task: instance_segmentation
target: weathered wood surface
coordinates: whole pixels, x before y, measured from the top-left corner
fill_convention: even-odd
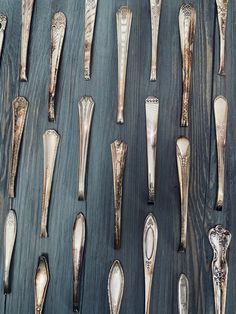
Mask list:
[[[11,102],[17,96],[25,96],[30,103],[22,144],[18,173],[16,196],[12,204],[17,214],[18,230],[12,270],[12,294],[6,297],[5,313],[32,313],[34,308],[33,280],[38,258],[41,253],[47,253],[49,258],[50,280],[44,313],[72,313],[72,227],[77,213],[81,211],[85,214],[87,222],[87,238],[82,286],[81,313],[85,314],[108,313],[107,280],[110,267],[115,258],[121,261],[125,276],[125,286],[121,313],[144,313],[144,286],[142,252],[142,234],[145,217],[151,211],[156,217],[159,229],[159,237],[152,295],[151,313],[177,313],[177,281],[180,273],[185,272],[189,279],[190,291],[190,313],[214,313],[214,305],[210,264],[212,257],[212,251],[208,241],[208,229],[220,222],[232,232],[232,240],[229,252],[229,273],[227,313],[234,313],[236,296],[235,275],[236,244],[235,237],[236,213],[234,209],[236,179],[235,172],[236,108],[234,102],[235,98],[236,40],[235,35],[236,1],[229,1],[226,50],[226,77],[217,76],[219,61],[219,37],[215,1],[192,0],[197,12],[196,35],[193,56],[193,74],[190,105],[190,127],[186,129],[180,128],[181,92],[181,58],[178,28],[178,14],[182,1],[163,0],[160,25],[157,82],[149,82],[151,47],[149,0],[129,0],[128,4],[133,12],[128,62],[125,113],[125,124],[121,126],[115,123],[117,107],[117,56],[115,12],[124,3],[120,0],[99,0],[98,5],[94,43],[91,81],[86,82],[83,78],[84,10],[84,1],[70,0],[35,1],[28,56],[28,83],[18,81],[19,71],[21,19],[21,1],[9,0],[0,0],[0,11],[9,16],[0,70],[0,163],[0,229],[3,237],[3,225],[10,204],[7,195],[7,181],[8,163],[11,134]],[[181,135],[188,135],[191,141],[191,167],[187,254],[177,253],[180,233],[180,210],[175,148],[176,138]],[[227,96],[229,108],[226,157],[225,205],[222,212],[212,211],[215,205],[217,188],[217,175],[215,131],[212,107],[214,97],[220,94]],[[129,146],[125,173],[122,221],[122,247],[120,251],[113,250],[113,194],[110,143],[118,138],[125,140]],[[157,200],[154,206],[147,206],[147,172],[144,101],[149,94],[160,98],[160,108],[157,155]],[[61,136],[55,169],[49,217],[49,239],[39,239],[40,230],[43,174],[43,150],[42,135],[47,128],[55,128]],[[47,105],[50,55],[50,35],[51,17],[59,9],[67,15],[67,26],[59,73],[56,99],[56,123],[47,122]],[[88,160],[86,202],[77,202],[79,141],[78,114],[77,103],[83,95],[91,95],[95,102],[95,107]],[[4,295],[1,287],[0,312],[4,314]],[[3,241],[1,241],[0,268],[2,275],[3,267]]]

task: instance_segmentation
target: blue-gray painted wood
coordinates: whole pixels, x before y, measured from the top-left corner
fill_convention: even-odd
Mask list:
[[[0,138],[0,227],[2,239],[4,221],[10,204],[7,195],[7,181],[8,163],[11,135],[11,102],[17,96],[25,96],[29,102],[29,109],[22,143],[18,174],[16,197],[11,205],[17,212],[18,231],[12,270],[12,292],[6,299],[5,314],[17,313],[22,314],[34,313],[34,276],[38,257],[42,252],[49,255],[50,280],[44,314],[62,313],[72,313],[72,226],[77,213],[81,211],[86,215],[87,233],[85,259],[81,289],[81,314],[99,314],[108,313],[107,280],[109,269],[114,259],[119,259],[123,265],[125,277],[125,287],[121,313],[144,313],[144,286],[142,252],[142,234],[145,217],[151,210],[157,218],[159,235],[151,308],[151,313],[177,313],[177,281],[180,273],[185,272],[189,279],[190,289],[190,313],[214,313],[214,306],[210,263],[212,258],[212,251],[207,238],[208,229],[220,222],[232,232],[232,242],[229,251],[229,284],[227,306],[227,313],[234,313],[236,294],[234,261],[236,249],[235,233],[236,215],[234,210],[236,181],[235,172],[236,108],[234,103],[235,97],[236,42],[235,33],[235,1],[229,1],[229,9],[227,31],[226,77],[217,76],[219,57],[219,37],[215,1],[193,0],[197,13],[197,24],[193,58],[193,71],[190,106],[191,110],[190,127],[186,129],[180,128],[181,92],[181,60],[178,25],[178,14],[182,1],[163,0],[160,25],[157,82],[149,82],[151,46],[151,36],[149,6],[149,0],[127,0],[133,12],[128,61],[124,125],[115,124],[117,105],[117,52],[115,11],[125,2],[102,0],[98,1],[91,81],[85,82],[83,76],[84,1],[69,0],[35,1],[28,57],[28,83],[18,82],[19,70],[21,19],[21,1],[0,0],[0,11],[9,16],[0,70]],[[175,154],[176,138],[180,135],[188,135],[191,141],[191,171],[187,254],[177,253],[180,225],[179,193]],[[213,211],[216,199],[217,175],[215,132],[212,105],[214,97],[219,94],[226,96],[229,104],[229,114],[226,155],[225,205],[222,212]],[[122,247],[120,251],[113,250],[113,193],[110,145],[117,137],[128,142],[128,153],[125,173],[122,220]],[[58,80],[56,100],[56,123],[47,122],[47,104],[50,56],[50,27],[52,14],[61,9],[67,15],[67,26]],[[144,103],[149,94],[160,98],[160,108],[157,156],[157,196],[155,206],[147,205],[147,170]],[[43,174],[43,154],[42,135],[47,128],[55,128],[61,136],[55,169],[49,216],[49,239],[39,239],[40,230]],[[78,114],[77,103],[83,95],[91,95],[95,102],[87,169],[87,197],[85,202],[77,202],[79,141]],[[1,287],[0,312],[4,314],[4,295]],[[3,271],[3,249],[1,244],[0,270]]]

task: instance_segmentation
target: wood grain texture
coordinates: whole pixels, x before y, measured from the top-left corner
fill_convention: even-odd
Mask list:
[[[0,313],[8,314],[17,313],[32,314],[34,307],[34,276],[39,256],[43,253],[48,254],[50,280],[44,310],[45,314],[63,314],[72,313],[72,230],[75,217],[81,211],[85,214],[87,231],[81,290],[81,314],[99,314],[108,313],[107,280],[111,264],[116,258],[121,261],[125,277],[124,294],[120,313],[139,314],[144,313],[144,283],[142,251],[142,236],[144,220],[149,212],[153,212],[157,220],[159,235],[152,291],[151,313],[169,314],[178,312],[177,294],[178,276],[183,272],[188,276],[190,293],[189,306],[190,314],[214,314],[214,308],[211,271],[212,252],[207,235],[209,229],[219,223],[232,232],[232,241],[229,250],[229,271],[227,313],[234,313],[236,294],[234,262],[236,258],[235,228],[236,224],[235,198],[236,176],[236,153],[234,144],[236,140],[235,71],[236,67],[235,2],[229,0],[226,48],[226,77],[217,76],[219,60],[219,36],[217,24],[215,1],[192,0],[197,16],[190,97],[190,128],[179,128],[181,105],[181,56],[178,26],[178,15],[182,0],[163,0],[160,22],[158,49],[158,74],[156,82],[149,82],[151,46],[150,11],[149,0],[129,0],[125,3],[120,0],[99,0],[96,19],[96,34],[93,45],[93,72],[91,81],[85,81],[83,77],[84,1],[69,0],[35,1],[28,55],[28,82],[19,82],[21,3],[13,0],[0,0],[0,11],[8,16],[8,20],[0,68],[0,228],[3,237],[3,225],[10,205],[15,209],[18,223],[18,232],[12,266],[12,293],[8,296],[4,313],[4,294],[1,286]],[[115,12],[124,4],[129,6],[133,13],[128,59],[125,104],[125,122],[122,126],[116,124],[117,97],[117,53]],[[8,163],[11,135],[11,102],[17,95],[28,98],[29,106],[19,160],[16,198],[9,204],[7,196],[7,183]],[[191,158],[187,246],[187,252],[183,254],[177,252],[180,234],[180,204],[175,149],[177,136],[187,136],[191,143]],[[226,154],[225,201],[222,213],[214,211],[217,188],[217,160],[213,110],[213,99],[220,94],[227,98],[229,107]],[[50,57],[50,39],[51,17],[59,10],[64,12],[67,18],[67,25],[58,77],[56,97],[56,123],[50,123],[47,119],[47,106]],[[49,239],[39,238],[41,214],[43,179],[43,149],[42,134],[49,128],[56,129],[61,137],[55,166],[49,213]],[[123,191],[122,230],[122,247],[118,252],[113,249],[114,210],[113,205],[112,167],[110,144],[117,139],[124,140],[128,145]],[[147,169],[145,119],[145,99],[149,96],[157,96],[160,102],[157,148],[156,181],[156,204],[147,205]],[[78,102],[83,95],[93,96],[95,107],[89,147],[86,185],[87,197],[85,202],[77,201],[79,147]],[[3,258],[0,262],[1,277],[3,269]]]

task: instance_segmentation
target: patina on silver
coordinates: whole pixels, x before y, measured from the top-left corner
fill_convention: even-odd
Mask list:
[[[52,20],[51,31],[51,53],[50,76],[49,88],[48,111],[48,117],[49,121],[54,122],[55,120],[55,108],[54,110],[55,101],[56,87],[58,74],[61,55],[63,44],[66,26],[66,17],[63,12],[59,12],[55,13]]]
[[[11,292],[10,289],[10,271],[13,252],[16,238],[17,228],[17,222],[16,215],[14,210],[9,210],[8,214],[5,221],[4,232],[4,274],[3,278],[4,290],[4,294],[8,294]]]
[[[7,16],[6,16],[2,14],[0,14],[0,56],[1,58],[3,45],[4,39],[5,31],[7,24]]]
[[[11,150],[11,154],[9,166],[8,189],[8,197],[10,198],[14,198],[15,196],[15,184],[17,173],[18,164],[20,148],[26,117],[28,106],[28,101],[23,97],[16,97],[14,101],[12,103],[12,133]]]
[[[92,54],[93,38],[95,26],[96,17],[97,1],[98,0],[85,0],[85,32],[84,53],[84,76],[85,80],[90,80],[91,76],[91,66]]]
[[[42,209],[41,232],[40,236],[45,238],[48,237],[47,229],[48,213],[49,206],[51,193],[51,189],[53,177],[55,163],[57,152],[59,142],[60,138],[59,134],[54,130],[47,130],[43,135],[44,157],[44,173],[43,192]]]
[[[188,279],[185,274],[182,273],[179,278],[178,283],[178,313],[181,314],[188,314],[189,306],[189,286]]]
[[[212,247],[214,253],[212,263],[212,273],[214,293],[215,307],[215,313],[220,314],[225,314],[226,303],[226,299],[228,276],[227,251],[230,244],[231,238],[231,233],[220,225],[218,225],[214,228],[210,229],[208,234],[210,243]]]
[[[159,25],[161,9],[161,6],[162,0],[150,0],[151,21],[152,39],[152,51],[151,64],[151,68],[150,81],[156,81],[157,71],[157,51],[158,43]]]
[[[189,140],[185,137],[181,137],[177,139],[176,148],[176,153],[178,173],[180,191],[181,207],[181,237],[179,251],[185,251],[186,249],[187,235],[187,228],[188,206],[189,185],[190,163],[190,144]]]
[[[86,169],[87,161],[88,149],[90,134],[91,124],[93,115],[94,107],[94,102],[91,96],[85,96],[80,99],[78,106],[79,114],[80,141],[80,151],[79,174],[79,178],[78,199],[80,200],[84,200],[85,198],[85,189]]]
[[[114,244],[115,249],[120,249],[121,245],[121,221],[122,199],[123,181],[125,165],[128,145],[124,142],[119,140],[115,140],[111,145],[112,162],[113,170],[113,176],[114,198],[115,220]]]
[[[127,63],[129,44],[130,31],[131,27],[132,17],[132,12],[127,6],[123,6],[116,12],[117,31],[117,35],[118,57],[118,106],[117,119],[117,123],[124,123],[124,109],[125,95],[126,75]]]
[[[216,0],[217,9],[218,15],[218,19],[220,38],[220,62],[218,74],[223,75],[225,74],[225,40],[226,30],[227,18],[228,4],[228,0]]]
[[[217,210],[222,210],[224,199],[224,177],[225,161],[224,163],[225,155],[225,150],[226,136],[227,126],[228,106],[226,98],[222,96],[219,96],[215,99],[214,104],[214,112],[215,118],[216,136],[217,146],[218,168],[218,189],[216,207]]]
[[[35,314],[42,314],[43,312],[43,308],[46,296],[48,286],[49,282],[49,271],[47,259],[45,256],[41,255],[39,258],[38,265],[35,276]]]
[[[124,275],[122,267],[119,261],[117,260],[115,261],[114,261],[110,270],[108,280],[108,296],[109,302],[110,314],[119,314],[120,311],[123,294],[124,286]]]
[[[150,203],[154,203],[155,199],[155,180],[156,158],[157,135],[158,124],[159,104],[159,100],[155,97],[150,96],[146,100],[145,104],[146,118],[146,136],[147,144],[148,178],[148,202]]]
[[[79,213],[76,217],[74,224],[73,231],[72,247],[73,263],[73,311],[75,312],[79,312],[80,303],[79,298],[80,300],[80,283],[81,271],[83,262],[83,258],[85,243],[86,228],[85,219],[82,213]]]
[[[33,12],[34,0],[22,0],[22,19],[21,40],[21,47],[20,68],[20,80],[25,81],[27,81],[27,58],[29,41],[31,24],[32,14]]]
[[[196,12],[192,4],[183,4],[180,9],[179,16],[179,26],[181,47],[182,57],[182,77],[183,81],[182,102],[181,125],[183,127],[187,127],[189,124],[189,100],[192,66],[192,61],[193,43],[195,34],[196,22]]]
[[[149,314],[150,312],[151,296],[152,286],[152,282],[154,270],[156,254],[158,238],[158,230],[156,220],[153,214],[149,214],[146,218],[144,226],[143,239],[143,254],[144,266],[145,288],[145,314]]]

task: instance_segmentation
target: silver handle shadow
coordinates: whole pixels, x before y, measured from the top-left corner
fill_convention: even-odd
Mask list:
[[[47,290],[49,282],[49,271],[47,259],[45,256],[41,255],[39,258],[38,265],[35,276],[35,314],[42,314],[43,310],[43,308],[46,297]]]
[[[178,313],[181,314],[188,314],[189,308],[189,286],[188,279],[185,274],[182,273],[179,278],[178,283]]]
[[[124,285],[124,273],[121,265],[119,261],[117,260],[115,261],[114,261],[110,270],[108,280],[108,296],[109,302],[110,314],[119,314],[123,295]]]
[[[90,132],[92,120],[94,108],[94,102],[91,96],[85,96],[80,99],[78,106],[79,114],[80,141],[80,151],[79,174],[79,178],[78,199],[80,200],[84,200],[85,198],[85,187],[86,169],[87,161],[88,149],[90,134]]]
[[[223,75],[225,75],[225,38],[226,30],[227,18],[228,4],[228,0],[216,0],[217,10],[218,15],[218,19],[220,38],[220,62],[218,74]]]

